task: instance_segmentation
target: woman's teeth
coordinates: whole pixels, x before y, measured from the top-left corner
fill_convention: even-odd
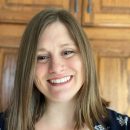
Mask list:
[[[71,76],[67,76],[65,77],[60,79],[50,80],[48,81],[51,83],[55,83],[56,84],[60,83],[64,83],[70,80]]]

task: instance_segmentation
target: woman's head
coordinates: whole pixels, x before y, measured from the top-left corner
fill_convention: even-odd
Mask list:
[[[54,102],[64,102],[72,100],[78,92],[83,84],[84,80],[83,75],[83,65],[81,56],[78,48],[75,42],[70,35],[66,27],[63,23],[58,20],[48,25],[44,31],[42,33],[38,41],[37,54],[37,58],[35,72],[35,80],[36,86],[39,90],[45,97],[48,100],[50,100]]]
[[[21,130],[34,129],[32,125],[34,123],[43,115],[46,107],[46,97],[50,99],[50,94],[48,94],[48,90],[41,89],[48,81],[49,85],[54,87],[59,81],[54,79],[60,78],[61,82],[66,81],[71,81],[77,73],[78,80],[77,84],[77,88],[73,93],[77,93],[76,96],[77,100],[75,112],[75,120],[77,129],[83,126],[86,122],[91,129],[95,120],[100,121],[100,117],[104,114],[103,111],[102,102],[99,94],[95,68],[91,51],[91,49],[85,34],[80,26],[71,14],[64,10],[50,9],[42,11],[35,16],[33,18],[28,25],[23,35],[19,52],[15,81],[13,99],[12,107],[10,117],[10,125],[12,121],[13,126],[11,130],[13,130],[13,128]],[[57,44],[57,39],[69,40],[69,47],[60,48],[61,44]],[[52,63],[43,64],[41,59],[43,58],[43,54],[49,59]],[[54,93],[57,92],[57,88],[49,88],[50,91]],[[14,108],[18,114],[15,118],[14,116]],[[73,68],[71,65],[76,65],[77,61],[79,66]],[[18,120],[17,123],[13,123],[13,120]],[[66,36],[65,37],[59,34],[62,33]],[[43,83],[44,77],[47,81]],[[56,69],[58,65],[58,70],[54,69],[54,65]],[[56,38],[53,37],[56,33]],[[43,48],[45,50],[40,52]],[[66,55],[71,57],[65,57]],[[45,75],[41,74],[45,72]],[[50,34],[50,40],[49,37],[49,32]],[[53,51],[53,46],[55,48]],[[75,85],[73,80],[73,85]],[[54,40],[54,43],[51,42]],[[60,60],[60,56],[62,57]],[[39,72],[42,71],[42,73]],[[75,81],[76,84],[76,78]]]
[[[66,28],[73,42],[74,42],[80,53],[83,64],[83,71],[82,76],[83,74],[86,83],[89,84],[92,77],[93,72],[95,71],[93,65],[93,58],[91,53],[91,49],[85,34],[84,33],[81,27],[77,21],[73,18],[71,14],[64,10],[56,10],[50,9],[52,10],[46,10],[42,11],[37,15],[33,18],[27,27],[24,34],[21,46],[21,50],[23,58],[23,63],[21,64],[27,64],[25,65],[27,69],[27,66],[29,66],[28,70],[32,71],[35,69],[35,65],[37,58],[37,52],[39,41],[39,40],[46,29],[49,26],[54,23],[56,23],[58,22],[64,25]],[[32,77],[32,73],[28,74]],[[56,30],[57,26],[57,24],[55,27]],[[26,71],[25,73],[27,72],[29,72],[30,71]],[[92,68],[92,66],[93,67],[93,71]],[[59,38],[58,36],[57,39]],[[21,57],[20,60],[21,62]],[[29,62],[30,60],[30,64]],[[25,77],[24,75],[23,77]],[[53,46],[53,43],[52,44]],[[24,73],[23,71],[22,72]],[[88,86],[89,88],[89,85]]]

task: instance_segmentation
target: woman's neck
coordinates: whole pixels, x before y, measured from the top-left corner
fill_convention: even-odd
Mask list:
[[[39,124],[42,123],[40,124],[44,124],[44,128],[46,126],[50,127],[50,129],[54,129],[52,130],[56,129],[59,130],[57,129],[63,130],[61,129],[65,130],[63,129],[70,130],[68,129],[72,130],[73,127],[74,129],[74,116],[75,108],[74,101],[70,102],[63,102],[65,103],[57,102],[58,103],[54,102],[48,102],[46,108],[46,110],[43,116],[39,122]],[[46,128],[47,129],[49,130],[49,128]]]

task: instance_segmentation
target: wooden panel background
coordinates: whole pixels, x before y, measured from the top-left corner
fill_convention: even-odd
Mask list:
[[[0,48],[0,57],[1,55],[0,60],[1,61],[0,64],[1,62],[0,67],[0,85],[1,83],[0,92],[0,96],[1,94],[0,101],[0,111],[4,111],[6,108],[9,102],[11,93],[12,91],[13,86],[14,82],[14,78],[16,65],[17,53],[17,49],[13,48],[15,49],[11,48]]]
[[[69,10],[70,4],[70,0],[21,0],[23,1],[19,0],[0,0],[0,21],[4,22],[13,23],[26,23],[30,20],[33,15],[34,15],[39,11],[45,8],[53,7],[62,8]]]
[[[87,4],[89,3],[85,0],[84,1],[83,8],[83,12],[82,23],[85,27],[86,25],[93,26],[102,26],[117,27],[121,27],[119,26],[126,27],[130,27],[130,1],[128,0],[92,0],[91,4],[89,5]],[[91,6],[91,10],[89,13],[87,10],[88,6],[90,6]]]
[[[110,101],[110,108],[111,108],[118,111],[119,112],[130,115],[130,92],[129,94],[130,88],[130,44],[128,39],[128,41],[112,40],[114,41],[106,40],[91,40],[92,45],[95,56],[98,74],[99,79],[100,83],[100,88],[102,96],[107,100]]]

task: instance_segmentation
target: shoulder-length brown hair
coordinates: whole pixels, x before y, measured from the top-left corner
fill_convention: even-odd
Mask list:
[[[23,35],[21,42],[21,46],[20,46],[18,58],[15,78],[14,89],[12,94],[12,98],[11,103],[9,107],[7,122],[7,130],[34,130],[35,124],[40,118],[44,114],[44,110],[46,106],[45,98],[44,95],[39,92],[36,88],[34,82],[34,76],[36,60],[36,55],[38,40],[41,33],[48,25],[54,22],[59,21],[63,23],[67,28],[69,32],[79,49],[83,60],[85,81],[81,89],[78,94],[75,112],[75,129],[83,128],[84,123],[92,130],[95,123],[96,122],[102,123],[102,117],[106,116],[106,110],[105,108],[107,103],[100,97],[97,78],[96,75],[95,65],[94,63],[90,45],[85,34],[83,30],[79,24],[70,13],[64,10],[54,9],[48,9],[42,11],[32,18],[27,27]]]

